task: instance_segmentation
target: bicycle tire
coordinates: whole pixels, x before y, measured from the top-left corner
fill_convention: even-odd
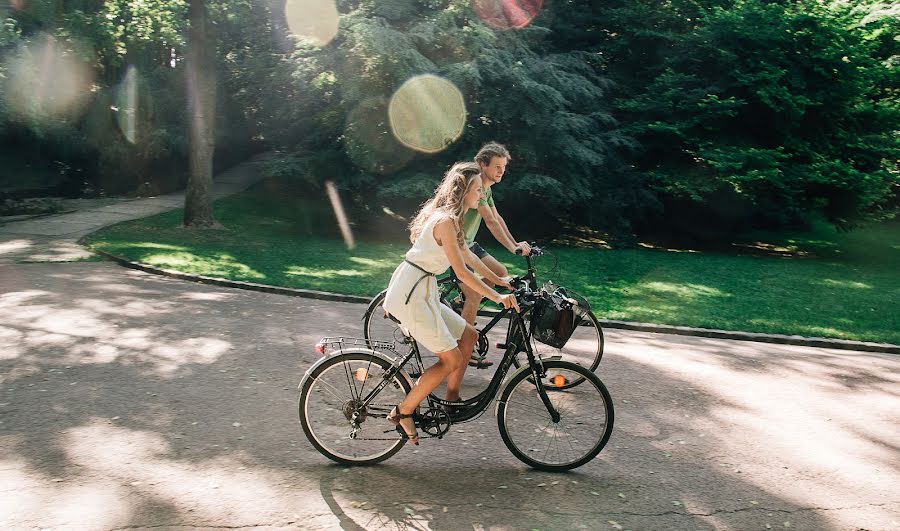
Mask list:
[[[323,455],[338,463],[352,465],[366,465],[378,463],[391,457],[403,447],[407,440],[391,429],[392,425],[381,416],[368,416],[373,409],[388,410],[400,402],[412,388],[410,382],[399,373],[376,396],[380,399],[369,404],[369,408],[363,409],[363,420],[359,422],[361,431],[365,430],[363,439],[350,439],[351,424],[347,411],[361,411],[353,406],[354,392],[348,384],[342,393],[342,387],[330,383],[330,379],[353,385],[357,391],[365,389],[366,381],[371,380],[372,389],[393,365],[373,352],[369,353],[360,352],[336,354],[320,365],[316,366],[302,384],[298,406],[301,426],[308,440]],[[354,453],[354,448],[361,449],[368,446],[379,449],[366,454]],[[365,374],[359,377],[358,369],[365,369]],[[324,397],[314,397],[314,395],[331,395],[329,400]],[[317,398],[326,403],[319,406]]]
[[[556,388],[547,382],[547,395],[561,416],[559,423],[554,423],[540,398],[530,369],[523,369],[514,374],[501,391],[497,403],[497,417],[499,430],[504,443],[514,456],[533,468],[555,472],[574,469],[594,459],[606,445],[612,433],[614,421],[614,410],[612,400],[607,389],[598,376],[581,365],[562,361],[550,361],[543,364],[548,373],[552,370],[557,374],[564,372],[577,373],[587,383],[574,388]],[[558,435],[565,433],[564,445],[559,444]],[[550,459],[551,454],[560,455],[558,459]],[[575,445],[584,446],[584,450],[576,450]],[[562,458],[561,452],[566,452],[570,456]],[[527,419],[528,414],[534,416],[536,420]]]

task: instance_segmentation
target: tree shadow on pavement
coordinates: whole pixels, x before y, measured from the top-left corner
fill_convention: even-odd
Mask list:
[[[899,501],[888,498],[898,484],[897,427],[887,421],[897,406],[897,362],[887,356],[607,331],[607,353],[598,371],[616,402],[616,427],[609,444],[596,460],[566,475],[534,471],[516,460],[502,444],[492,414],[454,428],[444,440],[424,440],[420,448],[408,446],[386,463],[370,467],[333,466],[305,440],[297,418],[297,383],[317,357],[312,346],[325,335],[360,335],[362,305],[301,299],[187,283],[101,264],[0,266],[0,478],[4,527],[251,526],[362,529],[526,528],[531,529],[736,529],[778,527],[789,521],[794,529],[887,528]]]

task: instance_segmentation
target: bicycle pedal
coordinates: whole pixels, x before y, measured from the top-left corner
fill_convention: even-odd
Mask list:
[[[505,350],[508,346],[508,343],[499,342],[495,344],[496,348],[503,349]]]

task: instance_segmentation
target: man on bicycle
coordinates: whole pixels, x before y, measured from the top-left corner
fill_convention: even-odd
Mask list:
[[[500,278],[509,276],[506,267],[485,251],[475,240],[483,219],[488,228],[497,241],[513,254],[519,249],[523,255],[530,255],[531,249],[527,242],[518,242],[511,234],[505,222],[498,212],[492,196],[492,187],[501,181],[507,164],[511,158],[507,149],[499,143],[491,142],[482,147],[475,157],[475,161],[480,167],[483,185],[481,198],[476,209],[469,209],[463,219],[463,230],[466,244],[479,259]],[[465,296],[465,301],[461,314],[467,323],[473,324],[482,299],[481,295],[463,285],[462,289]],[[482,368],[493,364],[479,357],[474,353],[470,365]]]

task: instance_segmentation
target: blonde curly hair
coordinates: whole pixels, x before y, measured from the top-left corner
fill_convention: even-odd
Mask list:
[[[409,225],[411,243],[416,242],[428,220],[434,215],[439,215],[453,221],[460,247],[464,247],[464,237],[461,226],[466,210],[463,199],[471,184],[480,173],[480,167],[475,162],[458,162],[449,169],[436,189],[433,197],[424,203]]]

